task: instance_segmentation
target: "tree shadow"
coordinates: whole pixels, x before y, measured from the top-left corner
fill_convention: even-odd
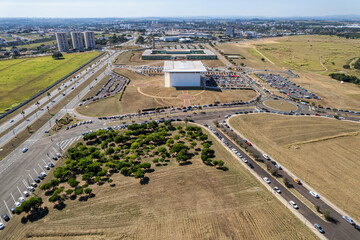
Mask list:
[[[117,184],[114,183],[110,184],[110,187],[115,187],[116,185]]]
[[[147,169],[146,171],[147,173],[151,173],[155,171],[154,169]]]
[[[145,177],[141,179],[140,182],[141,185],[145,185],[149,183],[150,180],[149,177]]]
[[[182,166],[190,165],[193,163],[191,161],[187,161],[185,162],[180,162],[179,165]]]
[[[71,195],[70,198],[70,200],[76,200],[77,198],[77,196],[75,195]]]
[[[88,200],[89,196],[81,196],[80,198],[79,196],[79,201],[85,201],[86,202]]]
[[[53,195],[54,190],[49,190],[44,193],[46,195],[44,196],[49,196]]]
[[[30,213],[27,217],[28,221],[33,222],[41,219],[46,216],[49,212],[49,211],[48,207],[43,207],[45,208],[40,208]]]
[[[60,202],[54,206],[54,208],[60,211],[64,209],[67,205],[63,202]]]
[[[93,198],[97,195],[93,193],[92,193],[90,194],[89,194],[88,198]]]

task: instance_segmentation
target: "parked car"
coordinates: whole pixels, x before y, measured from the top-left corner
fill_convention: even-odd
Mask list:
[[[6,222],[10,220],[9,216],[7,214],[3,214],[2,217]]]
[[[314,226],[320,233],[325,233],[325,232],[322,228],[318,223],[315,223]]]
[[[29,193],[27,191],[23,191],[23,193],[25,197],[29,197]]]
[[[289,203],[293,208],[298,209],[298,207],[295,202],[291,200],[290,202],[289,200]]]
[[[269,179],[266,177],[263,178],[266,183],[270,184],[271,183]]]
[[[5,227],[3,223],[0,223],[0,230],[4,229]]]
[[[21,197],[19,197],[19,202],[22,203],[25,201],[25,198]]]
[[[15,202],[15,206],[18,207],[20,207],[21,204],[19,202]]]
[[[24,153],[28,151],[28,148],[26,147],[22,149],[23,154]]]
[[[352,225],[356,224],[355,223],[352,219],[346,216],[342,216],[343,219]]]
[[[51,162],[49,162],[48,165],[49,167],[53,168],[54,166],[55,165]]]

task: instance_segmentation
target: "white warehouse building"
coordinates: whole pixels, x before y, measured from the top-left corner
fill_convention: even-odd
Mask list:
[[[201,61],[164,61],[164,75],[165,87],[201,87],[201,74],[207,71]]]

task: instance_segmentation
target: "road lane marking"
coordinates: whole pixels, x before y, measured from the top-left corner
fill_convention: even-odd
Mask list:
[[[16,201],[13,195],[12,194],[11,192],[10,194],[11,196],[14,201],[15,204]]]
[[[19,191],[21,196],[24,197],[23,193],[21,191],[17,185],[18,192]]]
[[[6,208],[7,208],[7,209],[9,213],[10,217],[12,217],[12,214],[8,206],[7,205],[5,200],[3,200]]]

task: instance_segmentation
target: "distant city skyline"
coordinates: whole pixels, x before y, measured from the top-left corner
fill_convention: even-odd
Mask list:
[[[223,1],[213,0],[173,0],[169,1],[161,0],[106,0],[102,1],[94,0],[31,0],[0,0],[0,17],[32,17],[75,18],[97,18],[116,17],[120,18],[133,17],[194,17],[198,16],[219,17],[315,17],[341,15],[360,15],[360,0],[304,0],[300,1],[294,0],[227,0]]]

